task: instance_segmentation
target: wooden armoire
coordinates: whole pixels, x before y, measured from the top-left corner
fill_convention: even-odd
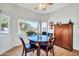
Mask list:
[[[54,35],[56,39],[55,41],[55,45],[65,48],[69,50],[72,50],[73,48],[73,23],[69,22],[71,23],[65,24],[58,24],[54,25]]]

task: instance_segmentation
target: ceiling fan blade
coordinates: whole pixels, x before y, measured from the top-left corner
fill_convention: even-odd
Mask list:
[[[35,10],[39,9],[46,10],[47,9],[49,5],[53,5],[53,3],[42,3],[40,4],[34,8]]]
[[[46,3],[49,5],[53,5],[53,3]]]

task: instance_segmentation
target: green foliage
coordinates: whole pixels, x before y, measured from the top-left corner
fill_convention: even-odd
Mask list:
[[[7,28],[8,27],[8,23],[1,23],[1,27],[6,27]]]
[[[28,36],[31,36],[34,32],[33,31],[29,31],[27,32]]]
[[[26,34],[31,35],[33,32],[33,28],[30,24],[26,23],[24,23],[20,22],[20,31],[23,33],[28,33]]]
[[[7,28],[8,26],[8,20],[6,16],[0,16],[0,24],[2,28]]]

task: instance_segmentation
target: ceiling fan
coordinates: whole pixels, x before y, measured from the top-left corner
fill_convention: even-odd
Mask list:
[[[46,10],[48,7],[49,6],[53,5],[53,3],[41,3],[34,8],[36,11],[37,9]]]

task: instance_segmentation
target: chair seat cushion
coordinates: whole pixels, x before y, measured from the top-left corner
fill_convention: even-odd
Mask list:
[[[37,46],[33,44],[26,44],[26,48],[29,49],[33,48],[37,48]]]

